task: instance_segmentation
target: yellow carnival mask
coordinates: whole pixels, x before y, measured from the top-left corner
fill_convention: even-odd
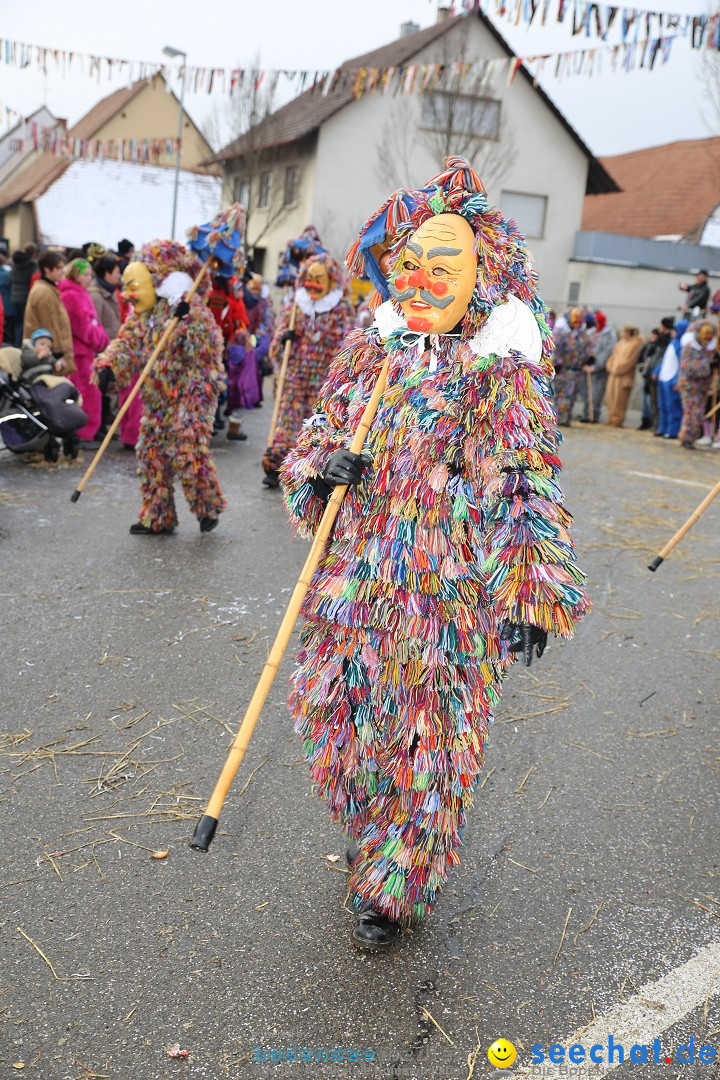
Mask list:
[[[448,333],[461,321],[466,312],[476,285],[477,269],[477,257],[474,248],[475,237],[472,228],[466,219],[457,214],[443,213],[426,220],[408,240],[403,255],[402,268],[389,287],[392,296],[400,303],[410,330],[423,333],[440,334]]]
[[[144,263],[137,261],[128,264],[122,275],[122,296],[132,304],[135,313],[140,314],[151,310],[156,302],[156,295],[151,274],[148,268]]]
[[[330,287],[330,281],[328,272],[326,267],[320,263],[314,262],[308,265],[305,277],[304,287],[314,301],[326,296],[329,291]]]
[[[697,335],[698,342],[703,346],[709,345],[714,336],[714,331],[712,325],[704,322],[699,329]]]

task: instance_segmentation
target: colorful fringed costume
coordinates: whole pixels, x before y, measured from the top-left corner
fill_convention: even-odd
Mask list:
[[[387,386],[363,449],[372,460],[359,485],[349,488],[302,609],[305,619],[290,705],[313,779],[335,818],[358,843],[361,857],[353,864],[350,888],[356,911],[373,911],[404,925],[424,918],[458,857],[461,835],[481,767],[488,728],[512,654],[499,632],[503,622],[529,623],[566,638],[588,607],[568,530],[571,520],[557,483],[559,435],[550,395],[551,341],[523,240],[477,189],[457,189],[468,182],[455,166],[438,178],[435,198],[418,195],[412,225],[446,209],[465,216],[475,232],[479,266],[476,290],[459,334],[426,335],[409,332],[393,301],[381,305],[373,328],[351,331],[333,364],[316,408],[280,471],[288,510],[301,535],[312,536],[325,509],[318,483],[330,453],[349,444],[385,359],[390,360]]]
[[[297,306],[295,326],[296,339],[292,342],[273,443],[265,452],[262,463],[267,474],[278,470],[284,458],[295,443],[305,419],[311,414],[331,362],[338,352],[346,333],[354,325],[354,310],[344,294],[342,275],[338,263],[326,254],[320,254],[305,262],[300,271],[295,299]],[[281,311],[277,321],[269,356],[277,375],[281,367],[284,347],[283,336],[289,327],[293,307],[287,305]],[[309,263],[325,265],[330,279],[330,291],[319,300],[313,300],[305,288],[305,279]]]
[[[179,478],[191,510],[199,519],[216,519],[225,507],[210,449],[217,400],[224,387],[223,336],[205,302],[207,278],[190,303],[190,313],[181,320],[140,390],[144,405],[137,451],[142,498],[139,522],[157,532],[174,528],[177,523],[173,489],[174,476]],[[144,246],[138,260],[148,265],[158,297],[154,307],[149,312],[131,314],[107,349],[97,358],[96,369],[112,368],[119,388],[127,386],[142,369],[171,319],[173,308],[202,266],[196,257],[182,245],[165,241],[156,241]],[[176,273],[182,275],[180,292],[169,299],[162,296],[164,282]]]
[[[555,371],[554,388],[554,402],[559,424],[569,425],[582,378],[582,369],[591,352],[591,342],[584,324],[578,328],[569,327],[556,333],[553,357]]]

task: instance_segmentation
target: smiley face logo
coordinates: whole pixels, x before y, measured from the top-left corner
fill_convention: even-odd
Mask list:
[[[516,1050],[513,1044],[504,1038],[500,1038],[491,1045],[488,1050],[488,1058],[492,1066],[500,1069],[509,1068],[514,1062],[516,1058]]]

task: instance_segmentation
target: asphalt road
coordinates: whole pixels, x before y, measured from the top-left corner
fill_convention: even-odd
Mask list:
[[[720,500],[654,576],[645,565],[719,478],[720,455],[690,453],[644,433],[573,426],[564,448],[564,485],[594,606],[573,642],[553,645],[531,671],[512,670],[493,730],[485,773],[467,829],[463,859],[426,924],[389,956],[369,957],[350,948],[342,838],[314,794],[284,705],[291,657],[272,690],[208,855],[193,852],[187,843],[248,701],[307,550],[291,537],[279,496],[262,488],[259,460],[269,416],[268,406],[248,417],[246,444],[217,440],[217,463],[231,505],[214,534],[202,535],[183,502],[175,536],[150,539],[128,535],[139,501],[131,454],[112,450],[76,506],[68,501],[82,468],[0,456],[0,525],[2,625],[0,749],[0,1075],[57,1080],[270,1077],[281,1075],[429,1080],[510,1075],[490,1067],[486,1048],[501,1035],[517,1047],[517,1067],[529,1065],[532,1045],[561,1043],[616,1006],[634,1006],[652,984],[720,941],[719,708]],[[694,986],[680,974],[680,1012],[652,1001],[664,1052],[693,1038],[720,1048],[720,983]],[[717,1077],[717,1067],[624,1064],[614,1076]],[[290,1047],[313,1050],[314,1064],[286,1062]],[[343,1063],[318,1063],[324,1052],[341,1051]],[[171,1059],[173,1043],[190,1056]]]

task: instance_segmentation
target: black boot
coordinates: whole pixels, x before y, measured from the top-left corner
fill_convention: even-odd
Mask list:
[[[130,526],[129,532],[134,535],[150,535],[154,536],[159,535],[166,535],[172,533],[174,529],[164,527],[159,529],[155,529],[140,522],[137,522]]]
[[[271,489],[277,489],[279,486],[279,474],[278,470],[269,470],[266,474],[262,481],[263,485]]]
[[[400,924],[372,911],[366,911],[359,915],[351,937],[352,945],[371,951],[382,951],[391,947],[400,935]]]
[[[200,530],[203,534],[209,532],[215,529],[219,522],[219,518],[204,517],[199,520]]]
[[[346,862],[351,869],[360,857],[360,848],[356,841],[351,839],[348,844],[346,850]]]

